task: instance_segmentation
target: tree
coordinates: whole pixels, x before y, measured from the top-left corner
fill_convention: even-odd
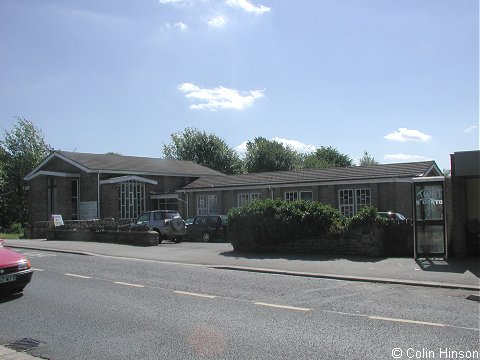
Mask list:
[[[376,161],[373,156],[369,154],[366,150],[365,151],[364,149],[362,158],[360,158],[359,162],[359,166],[380,165],[378,164],[380,163]]]
[[[300,155],[295,151],[279,142],[261,137],[256,137],[253,142],[251,141],[247,142],[247,152],[245,158],[245,168],[248,173],[278,171],[286,171],[298,169],[300,167],[301,159]]]
[[[16,123],[11,131],[5,131],[4,139],[0,141],[0,221],[2,226],[8,226],[15,222],[24,223],[27,219],[28,208],[26,192],[24,188],[23,178],[53,149],[45,141],[42,132],[30,121],[16,116]]]
[[[340,167],[347,167],[353,165],[353,161],[347,154],[343,154],[339,152],[336,148],[330,146],[326,147],[322,146],[313,153],[309,154],[304,157],[304,168],[311,169],[331,168]]]
[[[215,135],[204,132],[194,128],[186,128],[183,132],[173,133],[170,136],[173,143],[163,146],[163,155],[168,159],[191,161],[218,171],[228,175],[242,173],[242,162],[235,150],[229,147],[224,140]]]

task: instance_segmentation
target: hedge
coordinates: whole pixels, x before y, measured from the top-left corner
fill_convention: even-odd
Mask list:
[[[365,207],[358,214],[348,219],[332,206],[312,201],[298,201],[290,202],[278,199],[274,200],[266,199],[251,202],[240,208],[233,209],[228,213],[229,239],[234,247],[249,251],[254,250],[259,247],[281,245],[303,239],[338,238],[348,236],[349,232],[365,227],[380,226],[385,225],[386,221],[378,216],[378,211],[372,207]]]

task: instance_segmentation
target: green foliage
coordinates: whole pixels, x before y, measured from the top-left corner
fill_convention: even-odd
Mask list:
[[[192,128],[187,128],[182,132],[170,134],[172,143],[163,145],[163,155],[168,159],[191,161],[218,171],[228,175],[242,173],[242,162],[235,150],[229,147],[224,140],[215,135],[211,134]]]
[[[322,146],[313,153],[305,156],[304,159],[304,168],[309,169],[333,168],[338,167],[344,167],[353,166],[353,161],[347,154],[343,154],[339,152],[336,148],[330,146],[326,147]]]
[[[376,161],[374,157],[365,150],[364,149],[362,158],[360,158],[359,163],[360,166],[366,166],[375,165],[379,165],[379,162]]]
[[[350,218],[346,222],[346,228],[351,229],[368,225],[378,224],[381,225],[386,225],[388,221],[384,218],[380,217],[376,208],[370,206],[366,206],[361,209],[357,214]]]
[[[27,219],[27,199],[23,179],[52,149],[45,141],[42,132],[31,121],[17,117],[17,122],[11,131],[5,131],[4,139],[0,141],[0,225],[7,226],[15,222],[24,223]]]
[[[246,250],[253,250],[259,245],[271,245],[284,243],[298,239],[325,236],[336,236],[341,232],[344,220],[338,210],[322,203],[310,201],[301,201],[289,202],[282,200],[273,200],[267,199],[250,202],[241,208],[232,209],[228,214],[229,234],[229,240],[233,243],[234,247]]]
[[[301,156],[295,151],[279,142],[261,137],[258,137],[247,143],[247,152],[245,158],[245,166],[247,173],[267,172],[276,171],[288,171],[297,169],[301,167]]]
[[[229,239],[236,250],[249,251],[254,251],[260,246],[278,245],[303,239],[312,238],[320,239],[325,238],[336,238],[358,228],[369,227],[375,224],[381,226],[386,225],[386,221],[378,216],[378,210],[372,207],[365,207],[352,218],[346,218],[336,209],[328,205],[313,201],[300,201],[288,202],[280,199],[274,200],[266,199],[251,202],[240,208],[231,209],[228,214],[229,234]]]

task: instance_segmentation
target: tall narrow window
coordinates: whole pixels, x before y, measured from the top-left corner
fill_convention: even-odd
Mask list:
[[[197,215],[207,215],[207,196],[205,195],[198,195],[197,198]]]
[[[78,220],[79,204],[79,181],[76,179],[72,180],[71,181],[71,202],[72,220]]]
[[[363,208],[371,205],[371,198],[370,189],[357,189],[356,192],[356,212],[358,212]]]
[[[208,215],[214,215],[218,214],[217,197],[217,195],[208,195]]]
[[[145,209],[145,185],[143,182],[133,181],[128,181],[120,183],[119,188],[119,215],[120,219],[134,219],[138,217]]]
[[[214,215],[218,214],[218,212],[217,195],[197,195],[197,215]]]
[[[48,220],[50,220],[50,215],[55,214],[56,208],[55,210],[56,194],[56,182],[55,178],[52,177],[47,179],[47,202]]]
[[[350,217],[354,215],[354,209],[355,211],[354,203],[354,199],[353,190],[349,189],[344,189],[346,190],[339,190],[339,209],[341,213],[345,216]]]

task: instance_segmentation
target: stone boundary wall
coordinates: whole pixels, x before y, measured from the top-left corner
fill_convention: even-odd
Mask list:
[[[126,245],[147,246],[155,246],[159,245],[159,234],[153,231],[144,232],[126,231],[113,231],[91,232],[78,231],[60,230],[50,230],[46,232],[47,240],[78,241],[124,244]]]
[[[241,243],[232,242],[235,251],[245,252],[268,253],[308,254],[317,255],[355,255],[376,257],[389,256],[413,256],[413,231],[410,225],[398,225],[396,224],[391,227],[363,227],[337,237],[306,238],[282,244],[264,245],[257,246],[254,250],[243,247]]]

